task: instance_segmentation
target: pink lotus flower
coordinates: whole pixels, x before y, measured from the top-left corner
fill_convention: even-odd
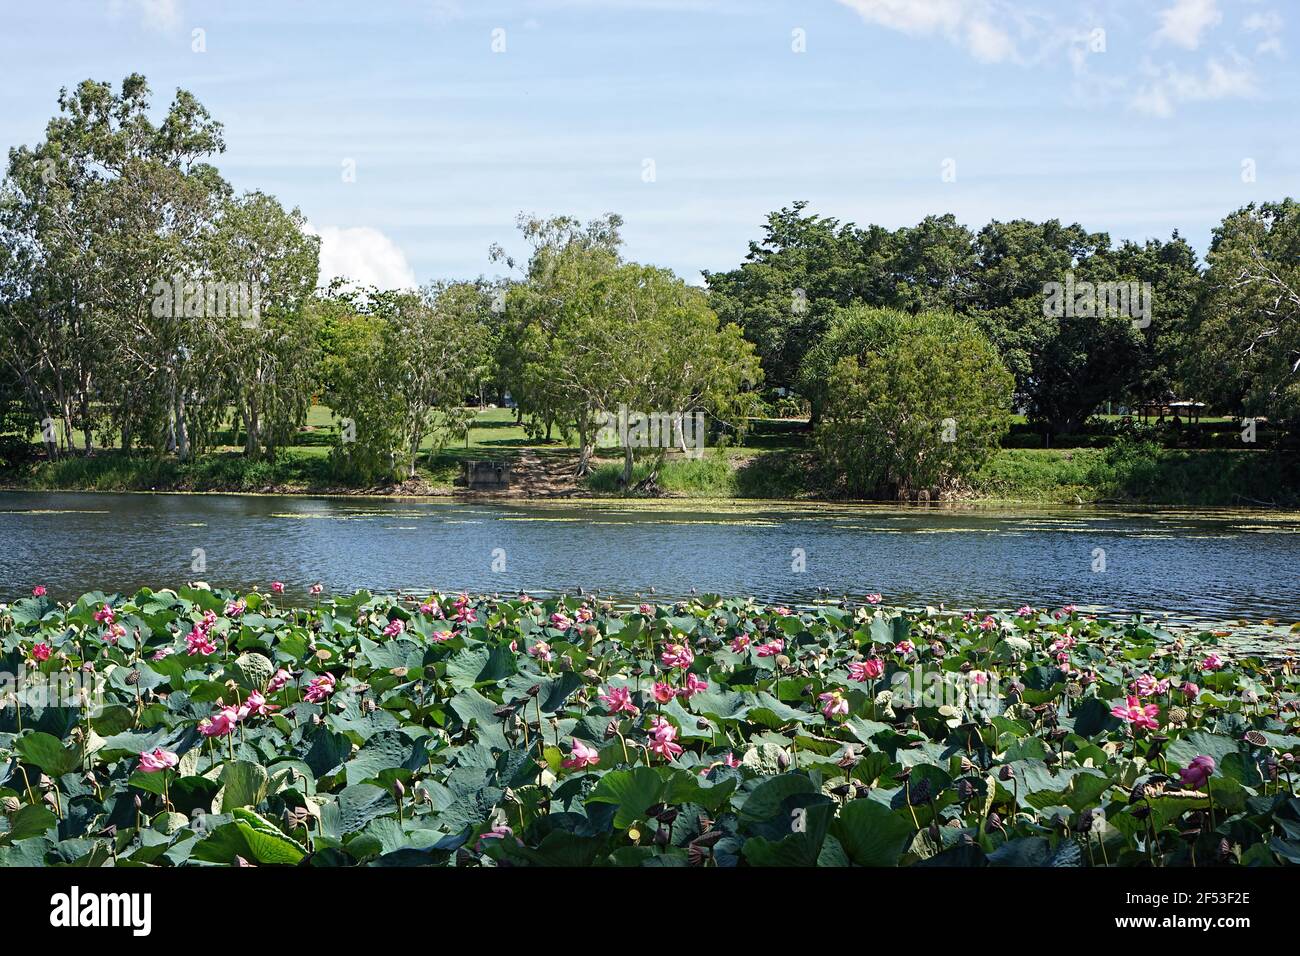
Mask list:
[[[164,647],[158,650],[153,654],[151,659],[154,661],[161,661],[175,653],[175,648],[168,646],[170,647]]]
[[[145,773],[152,773],[166,770],[178,765],[179,757],[174,753],[158,748],[151,752],[141,752],[139,756],[139,762],[138,771]]]
[[[1185,787],[1195,790],[1201,789],[1208,781],[1216,769],[1215,761],[1207,755],[1199,755],[1192,760],[1189,766],[1179,771],[1181,781]]]
[[[420,613],[442,619],[444,615],[440,605],[431,600],[420,605],[419,609]]]
[[[319,596],[323,591],[323,585],[319,583],[315,583],[310,587],[309,592],[311,596]]]
[[[688,669],[694,661],[694,655],[690,648],[684,644],[674,643],[667,646],[661,655],[661,660],[665,667]]]
[[[851,680],[861,682],[878,678],[884,673],[884,662],[877,657],[871,657],[861,661],[856,661],[848,663],[848,669]]]
[[[35,597],[44,597],[47,593],[47,588],[43,585],[38,585],[32,588],[31,593]]]
[[[215,653],[217,648],[211,641],[207,632],[196,626],[186,637],[187,652],[189,656],[200,655],[206,656]]]
[[[101,609],[94,612],[94,620],[98,623],[102,623],[112,624],[115,619],[115,613],[108,604],[104,604]]]
[[[1216,671],[1225,666],[1225,661],[1215,653],[1211,653],[1202,661],[1200,666],[1202,671]]]
[[[251,691],[243,704],[239,707],[237,712],[240,720],[243,720],[250,716],[260,716],[265,715],[278,708],[277,705],[268,704],[263,694],[257,691]]]
[[[758,657],[773,657],[782,652],[784,648],[784,641],[778,638],[754,646]]]
[[[1189,681],[1185,681],[1179,688],[1184,695],[1190,698],[1194,699],[1198,696],[1200,689],[1198,685]]]
[[[1016,615],[1022,618],[1027,618],[1033,616],[1035,612],[1033,608],[1027,605],[1023,605],[1016,611]]]
[[[733,638],[730,644],[731,651],[738,654],[743,652],[750,643],[750,638],[746,635],[741,634]]]
[[[652,692],[652,695],[657,702],[661,704],[668,704],[676,695],[676,690],[670,685],[663,682],[655,682]]]
[[[290,683],[293,678],[290,672],[280,667],[268,682],[267,693],[272,694],[277,693]]]
[[[32,655],[33,659],[39,662],[47,661],[51,655],[52,648],[43,641],[34,645],[32,649]]]
[[[1166,693],[1170,683],[1169,679],[1157,680],[1150,674],[1143,674],[1132,683],[1131,689],[1140,697],[1147,697]]]
[[[459,606],[454,619],[459,623],[464,624],[471,624],[477,622],[477,616],[475,611],[472,607],[466,606]]]
[[[846,716],[849,712],[849,703],[839,689],[820,694],[818,699],[823,703],[822,710],[824,717],[829,720],[837,716]]]
[[[104,639],[111,645],[116,646],[120,639],[126,635],[126,630],[124,626],[119,623],[114,623],[105,630]]]
[[[774,613],[780,616],[790,616],[794,613],[790,608],[783,606],[774,609]]]
[[[390,637],[395,637],[405,632],[405,622],[400,618],[395,618],[386,625],[382,632],[383,636]]]
[[[623,712],[635,715],[640,709],[633,704],[629,690],[626,686],[619,686],[610,688],[599,695],[599,699],[605,704],[606,708],[611,715]]]
[[[977,686],[986,686],[989,682],[989,677],[987,673],[982,671],[971,671],[968,676],[970,681]]]
[[[283,582],[277,581],[273,581],[270,586],[272,593],[279,594],[283,594],[285,590],[285,586]]]
[[[677,728],[663,717],[657,715],[653,720],[650,728],[652,737],[649,749],[655,753],[671,761],[683,752],[683,748],[676,742]]]
[[[594,748],[586,745],[576,738],[573,738],[570,756],[562,761],[562,766],[571,769],[582,769],[588,766],[596,766],[600,761],[600,753]]]
[[[197,727],[203,736],[210,737],[225,736],[233,732],[239,721],[239,714],[234,706],[222,707],[213,717],[202,719]]]
[[[724,765],[730,768],[739,768],[742,762],[735,756],[734,752],[729,752],[723,760]]]
[[[1154,704],[1143,706],[1138,697],[1129,695],[1126,701],[1126,705],[1117,705],[1112,708],[1112,715],[1134,726],[1150,729],[1158,729],[1159,725],[1155,718],[1159,712],[1158,706]]]
[[[514,838],[513,832],[510,826],[505,824],[498,824],[493,826],[490,830],[481,834],[476,842],[476,852],[482,852],[486,841],[497,839]],[[516,843],[521,846],[523,845],[521,841],[515,838]]]
[[[878,593],[875,593],[866,595],[865,599],[867,603],[874,606],[880,604],[882,600],[882,595]]]
[[[916,648],[910,640],[903,640],[898,642],[895,648],[898,653],[905,656],[912,653]]]
[[[678,691],[678,695],[688,700],[697,694],[708,690],[709,684],[697,675],[692,673],[687,675],[684,687]]]
[[[455,634],[449,630],[438,630],[432,632],[429,639],[436,643],[442,643],[451,639]]]
[[[558,611],[550,615],[550,623],[559,630],[567,630],[571,627],[573,623],[572,619],[562,612]]]
[[[654,609],[652,605],[643,603],[644,604],[639,605],[639,613],[643,615],[650,616],[654,614]]]
[[[554,656],[548,643],[541,641],[537,641],[528,649],[528,653],[536,659],[544,662],[548,662],[552,661]]]
[[[986,615],[979,625],[981,630],[986,631],[996,629],[998,625],[996,619],[991,615]]]
[[[303,696],[306,701],[312,703],[320,703],[326,700],[335,692],[336,684],[336,678],[331,673],[326,673],[311,680],[306,691]]]
[[[584,605],[576,611],[576,620],[580,623],[585,623],[592,620],[593,614],[591,608]]]
[[[247,603],[242,598],[227,604],[224,612],[226,617],[234,619],[242,616],[247,609]]]

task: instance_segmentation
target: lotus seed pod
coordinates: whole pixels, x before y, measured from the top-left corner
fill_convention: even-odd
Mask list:
[[[1004,764],[999,771],[999,777],[1001,781],[1008,782],[1014,779],[1014,772],[1009,764]]]

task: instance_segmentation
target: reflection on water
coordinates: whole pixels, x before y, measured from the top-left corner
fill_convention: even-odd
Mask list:
[[[662,598],[709,592],[791,602],[883,592],[891,602],[972,607],[1075,604],[1113,611],[1166,611],[1184,620],[1300,619],[1300,514],[1273,512],[1162,510],[1158,512],[1086,507],[1002,510],[683,501],[508,502],[203,495],[140,495],[0,492],[0,601],[14,598],[40,582],[61,598],[96,588],[113,591],[202,579],[219,586],[248,587],[283,579],[298,596],[315,580],[332,590],[463,590],[506,593],[593,590],[618,598],[653,593]],[[504,552],[505,571],[492,571],[496,549]],[[201,553],[206,570],[191,569]],[[1104,554],[1105,572],[1092,570]],[[805,572],[793,571],[802,553]]]

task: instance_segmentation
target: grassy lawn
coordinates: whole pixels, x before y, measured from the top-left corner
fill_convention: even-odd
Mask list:
[[[1132,502],[1192,505],[1295,504],[1300,477],[1296,456],[1246,448],[1172,449],[1147,445],[1124,449],[1003,447],[970,482],[967,498],[1047,503]],[[221,443],[198,459],[186,462],[100,449],[90,458],[75,455],[52,462],[42,460],[3,480],[7,485],[42,490],[353,491],[331,473],[329,454],[339,430],[329,407],[313,406],[294,444],[280,449],[274,461],[247,461],[232,430],[218,437]],[[752,421],[741,443],[710,448],[700,460],[669,456],[658,476],[659,487],[669,495],[703,498],[807,499],[820,494],[806,421],[761,419]],[[418,478],[429,492],[449,492],[466,459],[513,460],[526,450],[562,474],[577,454],[577,436],[564,439],[557,430],[551,443],[531,439],[509,408],[487,408],[478,414],[465,439],[444,447],[430,462],[426,454],[418,464]],[[574,492],[618,495],[622,464],[617,448],[599,448],[593,474]],[[637,463],[633,480],[640,481],[648,475],[648,463]],[[433,443],[427,440],[421,448],[427,454]]]

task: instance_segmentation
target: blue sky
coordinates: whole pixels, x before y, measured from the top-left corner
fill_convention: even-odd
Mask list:
[[[345,0],[44,0],[40,4],[7,0],[0,49],[8,81],[0,89],[0,146],[35,142],[55,109],[58,89],[88,77],[116,82],[133,70],[147,75],[160,109],[178,86],[190,90],[226,125],[227,151],[217,163],[238,189],[263,189],[300,208],[324,238],[323,267],[390,286],[500,272],[487,256],[493,241],[518,250],[513,221],[518,212],[624,215],[627,257],[672,268],[687,280],[739,263],[768,212],[802,198],[826,216],[896,227],[949,210],[975,229],[990,219],[1060,217],[1121,238],[1167,237],[1176,227],[1203,253],[1215,222],[1245,202],[1300,195],[1300,5],[1291,0],[1151,0],[1007,2],[1003,0]],[[355,182],[344,182],[344,161],[355,161]]]

